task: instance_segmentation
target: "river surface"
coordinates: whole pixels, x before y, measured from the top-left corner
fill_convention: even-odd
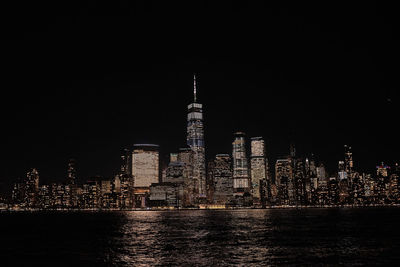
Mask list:
[[[76,265],[91,266],[219,266],[334,265],[397,265],[400,261],[400,208],[333,208],[321,209],[311,208],[305,209],[237,210],[143,211],[119,212],[32,212],[0,213],[0,266],[72,266]]]

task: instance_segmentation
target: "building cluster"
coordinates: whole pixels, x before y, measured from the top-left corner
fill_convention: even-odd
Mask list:
[[[329,176],[323,164],[316,161],[313,156],[305,158],[296,156],[295,146],[291,145],[287,156],[277,159],[274,165],[270,165],[267,156],[265,142],[262,137],[254,137],[247,139],[244,132],[234,132],[231,154],[218,154],[207,162],[205,154],[204,131],[202,105],[196,100],[196,81],[194,77],[194,102],[188,105],[187,124],[187,147],[181,148],[170,154],[168,166],[161,168],[159,146],[152,144],[135,144],[131,150],[126,149],[121,157],[121,167],[119,173],[112,178],[93,177],[83,184],[77,183],[75,161],[71,160],[68,164],[65,182],[40,185],[38,169],[30,170],[23,181],[14,185],[11,199],[7,204],[7,209],[93,209],[194,208],[277,207],[353,205],[371,205],[400,204],[400,167],[397,163],[392,167],[382,164],[377,166],[375,175],[356,172],[354,168],[351,146],[344,146],[344,159],[339,161],[337,171]],[[247,140],[251,143],[248,149]]]

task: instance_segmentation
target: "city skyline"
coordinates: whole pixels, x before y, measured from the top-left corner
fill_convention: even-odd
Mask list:
[[[162,158],[166,158],[175,147],[185,145],[186,120],[181,113],[192,100],[193,73],[198,74],[198,98],[204,106],[206,155],[208,159],[219,153],[230,153],[234,131],[245,131],[248,137],[263,136],[271,161],[287,153],[290,144],[293,140],[300,155],[313,153],[327,164],[328,170],[335,170],[337,161],[342,158],[342,145],[347,144],[353,147],[357,168],[373,170],[376,164],[398,160],[399,145],[397,132],[392,129],[399,117],[397,85],[398,59],[396,29],[393,19],[377,4],[349,5],[345,7],[321,4],[317,13],[312,5],[244,4],[187,5],[187,12],[164,12],[164,6],[114,3],[107,6],[82,2],[80,5],[52,6],[58,12],[49,12],[39,4],[18,7],[18,13],[11,8],[4,18],[10,25],[5,34],[6,53],[3,64],[7,66],[2,83],[7,92],[3,97],[7,105],[1,105],[2,124],[5,136],[1,142],[4,167],[0,172],[0,192],[32,167],[37,167],[46,181],[63,180],[66,163],[71,157],[77,160],[79,178],[99,175],[111,177],[119,167],[119,156],[122,148],[130,148],[136,143],[155,143],[160,145]],[[190,31],[178,26],[172,17],[191,25]]]
[[[291,154],[292,145],[293,147],[299,144],[294,142],[295,140],[293,132],[287,134],[287,138],[282,138],[287,140],[288,147],[287,147],[286,151],[281,151],[276,154],[268,153],[270,151],[266,151],[265,155],[267,158],[267,164],[269,160],[278,161],[285,158],[286,156]],[[188,122],[189,122],[191,118],[204,120],[203,119],[202,115],[198,118],[196,118],[200,115],[189,115],[198,112],[192,108],[200,108],[199,111],[201,115],[202,113],[202,105],[198,103],[197,99],[197,95],[196,72],[191,79],[193,79],[192,100],[192,104],[188,105]],[[311,151],[303,147],[303,151],[301,151],[300,155],[305,158],[311,157],[315,157],[317,161],[323,163],[329,170],[329,172],[335,172],[337,162],[330,162],[320,157]],[[247,139],[245,136],[245,151],[247,159],[246,160],[246,164],[250,165],[250,161],[252,154],[251,149],[253,149],[251,143],[252,139],[262,138],[264,149],[269,149],[269,140],[262,137],[257,137],[249,136]],[[364,170],[361,166],[364,164],[359,164],[355,167],[362,172],[364,171],[367,172],[372,170],[374,171],[376,166],[384,162],[387,164],[393,165],[399,162],[396,158],[391,160],[382,160],[378,162],[374,165],[368,166],[368,168]],[[160,168],[168,164],[171,151],[168,151],[160,146]],[[112,170],[108,170],[108,173],[113,173],[110,175],[104,175],[97,173],[91,173],[93,174],[85,177],[93,177],[98,176],[111,178],[121,166],[117,165],[116,166],[112,166]],[[190,148],[190,144],[196,142],[198,143],[199,141],[190,141],[190,135],[194,135],[193,140],[197,140],[197,134],[188,134],[193,131],[191,131],[188,124],[187,135],[187,139],[186,143]],[[204,154],[206,155],[204,162],[209,161],[216,155],[225,153],[230,154],[229,151],[220,151],[213,155],[209,153]],[[60,177],[45,177],[45,181],[49,182],[52,181],[56,181],[63,180],[64,176]],[[246,132],[233,132],[230,137],[234,139],[235,135],[240,134],[246,136]],[[127,147],[119,148],[120,154],[121,156],[123,151],[131,148]],[[133,148],[138,145],[136,141],[132,141],[133,145],[131,147]],[[212,151],[219,151],[210,147],[205,150],[206,152],[209,148]],[[184,147],[184,145],[179,146],[179,144],[171,146],[180,147]],[[72,156],[68,161],[77,159]],[[24,179],[24,175],[20,175],[19,179]],[[30,169],[37,169],[34,165]],[[115,158],[118,158],[118,164],[119,162],[119,157],[115,155]],[[341,160],[340,155],[338,155],[339,162]],[[204,148],[204,141],[201,142]],[[345,144],[345,149],[349,145]],[[10,181],[12,184],[16,180]],[[201,136],[205,135],[201,132]],[[201,128],[205,127],[202,124]],[[303,145],[300,141],[300,146]],[[154,145],[159,146],[159,143]],[[27,168],[23,174],[28,170]],[[82,181],[86,180],[84,177]],[[198,106],[192,106],[194,105],[200,105]],[[78,167],[78,173],[80,172]],[[144,140],[149,140],[145,138]],[[44,169],[44,170],[46,174],[46,170]],[[168,117],[168,114],[165,115]]]
[[[400,260],[400,137],[398,127],[400,119],[400,48],[398,9],[395,3],[372,0],[359,2],[305,1],[176,1],[120,0],[112,1],[82,0],[78,2],[9,1],[2,4],[2,56],[0,120],[2,137],[0,141],[0,228],[2,265],[19,266],[97,266],[233,266],[396,265]]]
[[[56,182],[42,183],[38,169],[34,167],[26,173],[26,177],[22,180],[15,181],[11,192],[2,198],[1,208],[8,210],[109,210],[207,208],[213,209],[291,207],[305,207],[322,206],[326,207],[349,206],[400,205],[400,190],[399,186],[400,168],[398,162],[390,166],[383,163],[376,166],[376,173],[371,173],[355,168],[352,147],[344,144],[342,158],[338,161],[335,172],[328,171],[324,162],[312,155],[306,156],[298,154],[294,142],[290,143],[288,154],[280,157],[271,164],[264,138],[259,136],[248,138],[244,132],[234,132],[231,154],[218,154],[207,160],[205,154],[203,105],[197,100],[197,90],[196,75],[193,75],[193,101],[187,107],[186,145],[169,152],[169,161],[160,160],[160,148],[158,144],[134,144],[133,149],[125,148],[120,158],[120,169],[111,177],[94,176],[77,179],[76,163],[75,159],[69,159],[65,179],[62,183]],[[246,145],[249,138],[251,145]]]

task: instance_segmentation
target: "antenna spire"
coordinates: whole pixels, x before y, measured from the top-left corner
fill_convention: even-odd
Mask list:
[[[196,88],[196,77],[194,73],[194,102],[195,104],[197,100],[196,97],[197,99],[196,93],[197,95]]]

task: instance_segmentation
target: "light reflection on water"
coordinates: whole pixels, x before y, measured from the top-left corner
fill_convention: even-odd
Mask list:
[[[396,225],[381,225],[382,229],[377,229],[376,218],[371,220],[374,214],[383,211],[372,210],[309,209],[307,210],[251,210],[217,211],[204,210],[192,211],[158,211],[127,212],[124,219],[125,223],[121,229],[124,235],[114,238],[115,245],[119,247],[113,256],[113,263],[120,265],[176,265],[182,266],[191,265],[201,266],[226,265],[234,265],[321,264],[355,264],[385,262],[392,257],[397,257],[394,252],[390,255],[393,246],[400,247],[399,235]],[[382,244],[390,257],[380,259]],[[388,227],[394,227],[395,235],[388,233],[384,229]],[[387,242],[392,239],[391,248],[387,247]]]
[[[0,256],[4,262],[11,262],[15,265],[59,265],[138,266],[238,266],[311,265],[394,265],[399,262],[400,238],[400,208],[330,209],[312,209],[232,210],[143,211],[123,212],[88,212],[60,213],[56,212],[0,214],[0,235],[1,239]]]

